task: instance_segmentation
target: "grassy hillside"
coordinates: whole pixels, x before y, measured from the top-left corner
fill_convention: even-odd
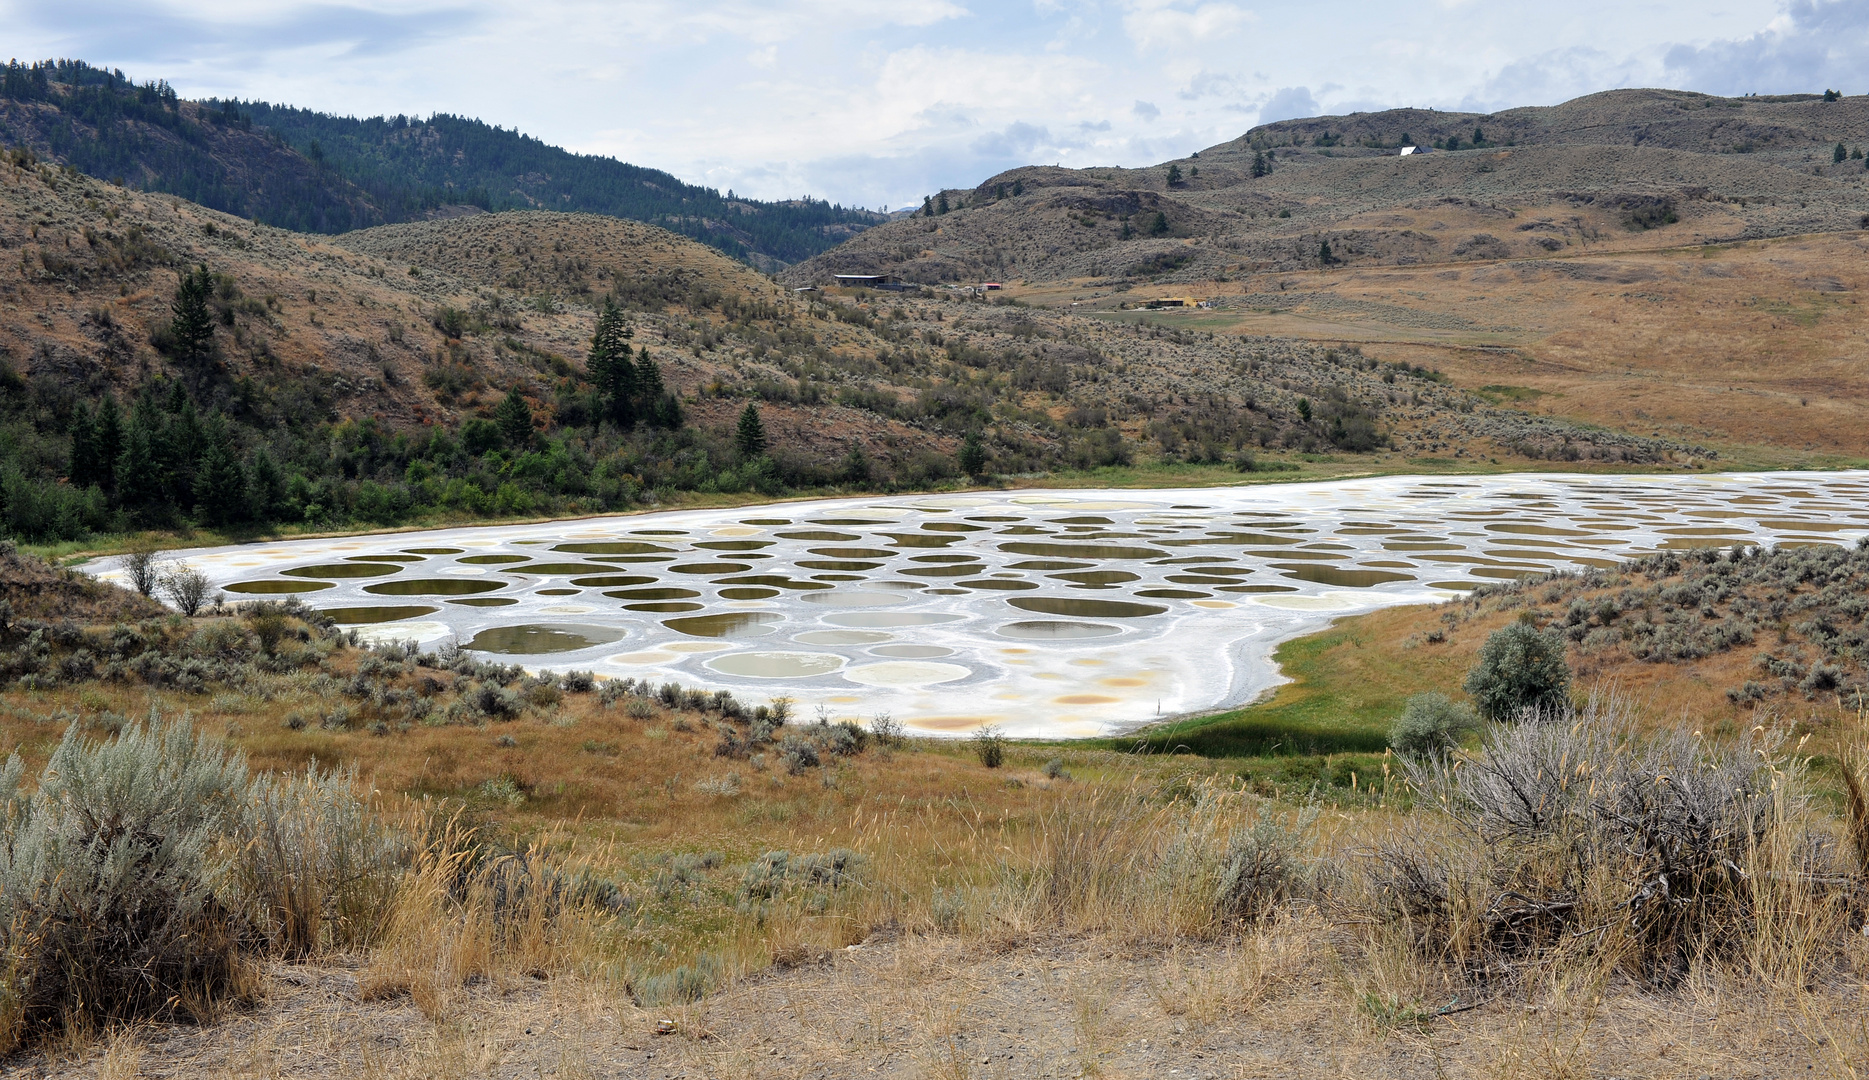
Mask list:
[[[817,254],[885,218],[812,200],[761,202],[685,183],[664,172],[596,156],[572,154],[517,132],[459,116],[349,118],[265,102],[182,101],[166,83],[135,84],[124,76],[74,60],[0,68],[0,146],[16,145],[104,180],[180,197],[266,225],[300,231],[326,233],[481,210],[528,209],[595,213],[653,223],[770,270]]]

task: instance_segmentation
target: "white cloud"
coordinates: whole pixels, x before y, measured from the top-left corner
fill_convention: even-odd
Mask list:
[[[1288,119],[1315,116],[1323,112],[1306,86],[1281,88],[1260,108],[1259,123],[1263,124]]]
[[[1863,57],[1869,49],[1869,5],[1859,0],[1791,0],[1773,21],[1756,33],[1740,39],[1715,40],[1703,46],[1677,45],[1665,52],[1664,64],[1667,74],[1681,86],[1719,94],[1811,92],[1829,88],[1849,88],[1854,93],[1865,92]]]
[[[1128,13],[1123,18],[1124,28],[1136,46],[1144,51],[1167,49],[1184,50],[1195,47],[1217,44],[1236,35],[1257,19],[1251,11],[1228,2],[1212,2],[1189,6],[1178,0],[1130,0]]]

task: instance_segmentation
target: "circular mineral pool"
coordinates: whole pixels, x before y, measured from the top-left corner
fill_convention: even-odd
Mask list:
[[[281,571],[282,576],[321,579],[349,579],[386,576],[400,572],[404,567],[396,564],[382,563],[352,563],[325,564],[293,568]]]
[[[846,590],[840,589],[806,595],[800,599],[815,604],[838,607],[877,607],[897,605],[905,602],[911,597],[898,593],[854,589]]]
[[[954,655],[954,649],[939,646],[904,644],[881,645],[870,650],[873,655],[905,659],[928,659]]]
[[[1019,609],[1045,614],[1094,618],[1140,618],[1164,613],[1167,609],[1163,606],[1120,601],[1112,601],[1077,598],[1041,596],[1010,598],[1008,603]]]
[[[705,666],[723,674],[752,678],[781,679],[814,677],[835,672],[847,663],[844,657],[822,653],[784,652],[738,652],[716,657],[706,662]]]
[[[391,622],[415,618],[438,611],[437,607],[424,605],[404,605],[400,606],[366,606],[320,609],[322,613],[330,617],[339,625],[365,625]]]
[[[1046,641],[1077,640],[1112,636],[1121,633],[1120,628],[1108,625],[1058,620],[1032,620],[1012,623],[1000,626],[996,632],[1001,636],[1023,640]]]
[[[303,581],[259,580],[260,581],[237,582],[224,586],[225,591],[243,594],[265,595],[303,593],[312,592],[335,587],[334,583],[329,581]]]
[[[461,578],[443,579],[422,579],[418,578],[378,583],[364,587],[364,591],[372,594],[406,596],[439,595],[443,596],[468,595],[494,591],[505,587],[505,582],[494,580],[478,580]]]
[[[667,620],[663,624],[669,629],[688,636],[708,638],[745,638],[766,636],[776,632],[776,623],[783,621],[784,616],[769,612],[731,612]]]
[[[627,632],[619,628],[575,625],[524,624],[489,628],[480,632],[463,647],[471,650],[514,655],[534,655],[576,651],[614,642],[623,638]]]

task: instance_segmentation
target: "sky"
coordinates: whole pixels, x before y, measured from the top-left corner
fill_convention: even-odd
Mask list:
[[[853,206],[900,208],[944,187],[968,187],[1017,164],[1148,166],[1235,138],[1256,124],[1287,118],[1411,106],[1491,112],[1620,87],[1662,86],[1716,93],[1869,92],[1869,0],[1567,0],[1563,3],[1476,0],[609,0],[0,0],[0,50],[24,60],[64,57],[122,69],[135,80],[166,79],[184,96],[256,99],[360,116],[448,112],[523,131],[556,145],[670,171],[685,180],[760,198],[818,197]]]

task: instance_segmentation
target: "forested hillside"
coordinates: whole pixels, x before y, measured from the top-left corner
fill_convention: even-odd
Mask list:
[[[184,101],[166,82],[135,83],[122,73],[64,60],[0,68],[0,139],[107,181],[174,195],[267,225],[324,234],[475,210],[540,209],[597,213],[657,224],[768,270],[809,258],[886,218],[816,200],[761,202],[682,182],[668,173],[552,147],[524,134],[457,116],[348,118],[264,102]]]

